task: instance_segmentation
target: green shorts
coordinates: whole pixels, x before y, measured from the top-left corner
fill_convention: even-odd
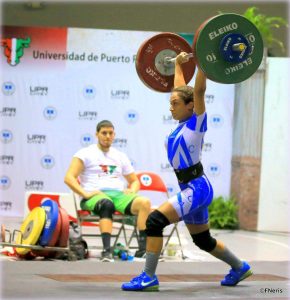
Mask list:
[[[99,195],[95,195],[95,196],[87,200],[82,200],[80,204],[81,208],[81,209],[86,210],[93,212],[94,209],[97,202],[103,199],[107,199],[113,202],[116,210],[117,211],[123,214],[125,213],[125,210],[129,203],[135,199],[138,195],[134,193],[126,194],[125,195],[122,191],[112,190],[102,190],[103,194]]]

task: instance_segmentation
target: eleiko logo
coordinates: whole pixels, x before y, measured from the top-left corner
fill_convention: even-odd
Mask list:
[[[13,139],[13,135],[11,131],[9,130],[4,129],[4,130],[1,131],[1,133],[0,137],[2,142],[6,144],[11,142]]]
[[[214,163],[213,163],[209,165],[207,169],[209,175],[213,177],[217,177],[219,176],[221,172],[221,168],[218,164]]]
[[[45,108],[43,112],[43,114],[45,118],[45,119],[50,120],[52,120],[56,118],[57,114],[57,112],[55,108],[50,106],[49,106]]]
[[[81,137],[81,145],[86,147],[87,146],[91,145],[93,143],[93,139],[94,140],[92,135],[90,134],[83,134]]]
[[[85,86],[83,89],[83,96],[88,99],[92,99],[95,98],[96,94],[96,90],[94,86],[90,85],[89,86]]]
[[[4,53],[7,58],[8,65],[15,66],[20,62],[20,58],[24,55],[24,48],[28,48],[30,46],[31,40],[29,37],[25,39],[13,38],[2,39],[1,42],[1,46],[5,47],[4,48]]]
[[[13,95],[16,89],[14,83],[10,82],[4,82],[2,85],[2,91],[4,95],[9,96]]]
[[[210,124],[213,126],[211,127],[218,128],[222,127],[224,120],[222,116],[218,114],[214,114],[216,115],[212,115],[210,118]]]
[[[10,178],[4,175],[0,177],[0,188],[1,190],[5,190],[9,189],[10,185],[11,185],[11,181]]]
[[[127,123],[132,124],[136,124],[138,122],[139,116],[138,112],[134,110],[131,110],[127,111],[125,115],[125,120],[126,118]]]
[[[145,174],[143,175],[141,175],[140,180],[142,185],[146,186],[150,186],[152,183],[152,179],[149,175]]]
[[[46,155],[41,158],[41,163],[42,167],[46,169],[50,169],[54,167],[55,163],[55,159],[50,155]]]

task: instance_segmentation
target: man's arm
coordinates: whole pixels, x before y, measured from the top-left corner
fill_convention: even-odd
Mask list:
[[[88,199],[97,194],[98,194],[102,193],[99,191],[89,192],[89,193],[84,190],[79,183],[78,178],[84,169],[84,166],[82,160],[76,157],[75,156],[72,160],[68,170],[65,176],[64,181],[71,189],[73,191],[79,195],[83,198]]]
[[[124,176],[128,183],[128,189],[127,189],[123,192],[128,193],[137,193],[139,191],[140,187],[140,183],[138,178],[136,174],[134,173],[130,173],[132,174],[124,175]]]
[[[198,69],[198,70],[195,81],[194,92],[194,110],[197,115],[200,115],[204,113],[205,111],[205,101],[206,81],[206,77],[202,70],[200,69]]]

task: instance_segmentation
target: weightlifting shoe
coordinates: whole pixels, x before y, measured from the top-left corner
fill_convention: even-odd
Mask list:
[[[247,262],[243,262],[243,264],[241,268],[237,269],[231,269],[230,271],[221,282],[221,285],[226,286],[234,286],[238,284],[241,281],[252,275],[253,273],[248,263]]]
[[[133,255],[137,258],[145,258],[146,256],[146,250],[136,250],[135,255]]]
[[[103,262],[114,262],[114,260],[110,251],[103,250],[101,253],[101,259],[99,259]]]
[[[140,275],[134,278],[129,282],[123,283],[121,289],[127,291],[158,291],[159,289],[159,282],[157,277],[155,274],[152,278],[150,277],[143,271]]]

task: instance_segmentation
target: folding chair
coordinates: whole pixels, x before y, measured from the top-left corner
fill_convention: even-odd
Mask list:
[[[97,215],[91,215],[90,211],[82,210],[80,207],[80,196],[73,192],[74,206],[75,204],[76,216],[77,222],[80,227],[82,236],[85,237],[101,237],[101,233],[85,233],[82,226],[93,227],[93,226],[98,227],[99,225],[100,217]],[[124,239],[126,248],[129,248],[129,243],[126,231],[126,216],[116,211],[113,215],[113,230],[116,229],[117,233],[110,236],[115,238],[113,246],[114,249],[122,234]],[[137,235],[137,230],[135,225],[133,225],[133,231],[130,237],[130,243],[133,235]],[[120,223],[120,227],[114,226],[114,222],[116,226],[116,222]]]
[[[161,177],[157,174],[152,172],[147,172],[143,171],[137,173],[137,176],[140,182],[140,191],[151,191],[165,193],[165,194],[168,200],[169,196],[167,188],[164,182]],[[174,223],[172,228],[169,234],[164,234],[163,237],[167,239],[166,240],[161,253],[162,256],[164,252],[168,245],[170,240],[174,233],[176,233],[182,256],[182,259],[186,259],[185,258],[182,247],[180,236],[178,229],[178,223]],[[158,207],[154,206],[153,205],[152,209],[156,209]]]

